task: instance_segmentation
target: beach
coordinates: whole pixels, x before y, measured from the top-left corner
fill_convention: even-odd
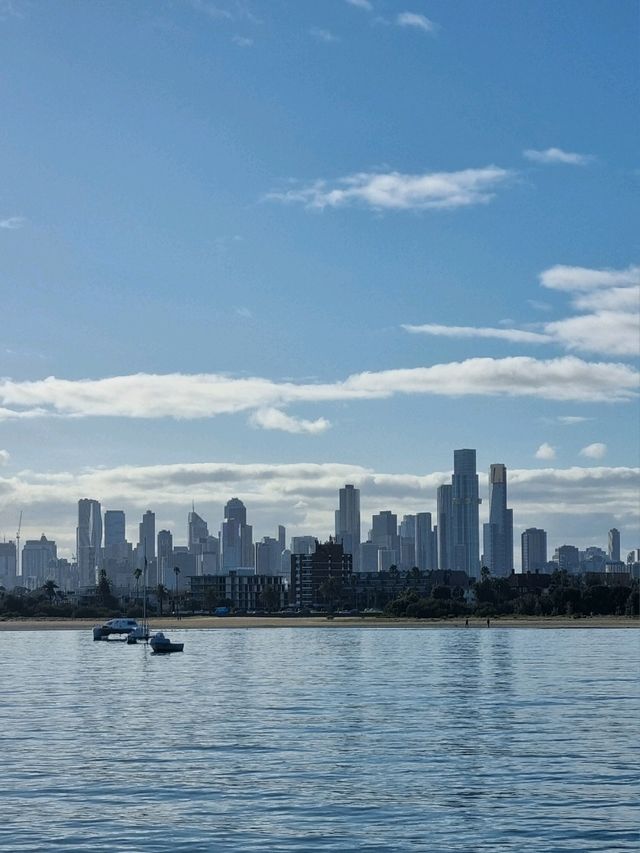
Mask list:
[[[150,620],[151,630],[188,629],[233,629],[322,628],[326,629],[355,628],[457,629],[465,627],[465,618],[431,619],[418,619],[346,616],[329,618],[325,616],[294,617],[290,616],[235,616],[221,617],[196,615],[177,618],[173,616],[155,617]],[[582,629],[640,628],[639,617],[615,616],[599,616],[575,618],[567,616],[547,617],[523,617],[491,617],[489,628]],[[95,619],[43,618],[20,618],[0,620],[0,631],[67,630],[88,630],[105,620]],[[468,628],[487,630],[487,618],[470,617]]]

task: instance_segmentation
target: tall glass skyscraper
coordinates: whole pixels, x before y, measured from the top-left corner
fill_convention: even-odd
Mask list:
[[[452,486],[449,484],[445,484],[437,488],[437,518],[438,538],[437,542],[438,546],[438,568],[442,570],[448,570],[453,567],[452,560],[453,539],[452,536]]]
[[[101,505],[97,500],[87,499],[79,499],[78,504],[78,525],[76,531],[76,552],[78,567],[79,582],[80,586],[92,586],[96,584],[96,569],[100,566],[102,539],[102,524]]]
[[[360,559],[361,521],[360,512],[360,490],[347,483],[344,488],[339,490],[339,509],[335,511],[335,533],[336,541],[343,545],[344,552],[352,555],[353,565],[353,571],[359,571]]]
[[[451,568],[464,571],[471,577],[477,578],[479,574],[479,489],[476,468],[476,451],[472,449],[454,450],[454,471],[452,479],[452,564]]]
[[[489,522],[483,526],[483,561],[492,574],[498,576],[509,576],[513,570],[513,511],[507,508],[507,470],[505,464],[491,464],[489,474]]]

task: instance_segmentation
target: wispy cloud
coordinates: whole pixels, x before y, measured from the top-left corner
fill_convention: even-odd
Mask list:
[[[580,166],[586,166],[595,159],[593,155],[581,154],[573,152],[568,152],[556,147],[552,147],[544,150],[527,149],[523,152],[523,156],[530,161],[542,164],[564,164]]]
[[[245,306],[237,306],[235,310],[236,315],[244,319],[254,319],[254,314],[250,309]]]
[[[405,174],[397,172],[361,172],[339,179],[332,185],[325,180],[319,180],[308,186],[268,194],[268,199],[289,203],[299,203],[314,209],[335,208],[354,205],[360,205],[377,210],[442,209],[451,209],[486,203],[493,199],[497,190],[513,176],[512,172],[493,165],[478,169],[470,169],[453,172],[439,172],[416,174]]]
[[[396,18],[396,22],[398,26],[416,28],[427,33],[434,33],[437,27],[436,27],[435,23],[422,14],[406,11],[398,14]]]
[[[456,338],[490,338],[524,344],[555,344],[569,351],[577,351],[624,357],[640,355],[640,267],[631,266],[623,270],[599,270],[577,267],[555,266],[541,273],[540,280],[543,286],[573,294],[572,305],[575,315],[540,324],[540,332],[525,329],[457,326],[449,326],[437,324],[402,325],[407,332]]]
[[[586,446],[580,450],[580,455],[593,459],[601,459],[606,455],[607,449],[607,445],[600,442],[596,442]]]
[[[339,37],[330,31],[330,30],[314,27],[309,30],[309,34],[315,39],[321,42],[328,43],[333,43],[339,41]]]
[[[278,409],[272,408],[264,408],[256,411],[251,417],[251,423],[258,427],[269,430],[278,430],[296,434],[319,434],[329,429],[331,425],[329,421],[323,417],[313,420],[306,420],[291,416]]]
[[[10,454],[7,450],[3,449],[0,449],[0,466],[4,466],[9,463],[10,458]]]
[[[542,460],[551,460],[555,459],[556,455],[556,449],[548,443],[544,441],[538,448],[535,453],[535,458]]]
[[[562,424],[569,426],[593,420],[593,418],[582,416],[558,416],[557,421]]]
[[[29,417],[102,417],[195,419],[284,408],[298,403],[319,404],[348,401],[386,399],[399,395],[476,396],[528,397],[561,401],[620,402],[636,398],[640,384],[638,372],[626,364],[587,362],[571,356],[547,360],[519,356],[510,358],[478,358],[429,366],[352,374],[343,380],[329,383],[279,382],[260,377],[236,378],[219,374],[137,374],[98,379],[70,380],[53,377],[35,381],[0,380],[0,420]],[[278,419],[269,415],[270,428],[277,428]],[[263,414],[262,426],[268,419]]]
[[[234,20],[234,16],[229,9],[217,5],[209,0],[187,0],[189,6],[191,6],[195,11],[199,12],[213,20],[225,20],[230,21]]]
[[[609,268],[594,269],[576,266],[556,265],[540,273],[540,281],[543,286],[550,289],[565,291],[588,291],[601,288],[628,287],[640,286],[640,265],[631,265],[626,268],[617,270]]]
[[[347,4],[365,11],[370,12],[373,10],[373,4],[368,0],[346,0]]]
[[[504,340],[512,342],[531,343],[547,343],[551,340],[548,335],[538,333],[525,330],[513,329],[505,329],[486,327],[474,327],[452,326],[433,324],[413,325],[405,324],[401,327],[412,334],[425,334],[433,336],[460,338],[486,338]]]
[[[238,35],[234,35],[232,38],[233,43],[239,47],[244,48],[252,46],[255,41],[251,38],[247,37]]]
[[[26,218],[22,216],[12,216],[7,218],[0,220],[0,228],[10,230],[16,230],[22,228],[26,222]]]

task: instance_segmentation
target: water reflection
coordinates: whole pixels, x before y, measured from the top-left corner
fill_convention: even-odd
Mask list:
[[[637,681],[638,647],[633,631],[510,631],[494,628],[487,630],[303,629],[171,632],[186,643],[184,656],[152,656],[144,645],[96,643],[80,632],[17,632],[0,635],[4,654],[1,699],[5,807],[0,830],[0,849],[99,851],[137,850],[322,851],[505,850],[623,851],[636,849],[638,762],[637,721],[640,704]]]

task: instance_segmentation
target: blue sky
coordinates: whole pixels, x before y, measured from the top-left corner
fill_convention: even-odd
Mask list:
[[[103,3],[0,0],[0,292],[2,303],[0,446],[3,450],[0,529],[10,535],[20,507],[29,536],[46,531],[68,545],[73,539],[74,501],[86,495],[126,509],[132,525],[148,504],[179,536],[194,493],[215,529],[225,498],[237,493],[246,499],[261,536],[281,520],[299,532],[328,533],[341,474],[362,482],[364,510],[433,508],[437,476],[447,476],[454,447],[476,446],[480,471],[499,460],[520,473],[511,483],[516,526],[548,526],[552,543],[603,544],[610,525],[620,526],[626,550],[638,546],[637,467],[638,139],[637,6],[636,2],[491,2],[148,0]],[[291,471],[291,497],[258,486],[281,480],[282,465],[323,464],[324,492],[315,473]],[[235,480],[198,467],[182,495],[175,466],[243,465]],[[559,484],[557,500],[544,504],[544,470]],[[423,478],[414,494],[402,477]],[[139,484],[127,490],[125,469]]]

